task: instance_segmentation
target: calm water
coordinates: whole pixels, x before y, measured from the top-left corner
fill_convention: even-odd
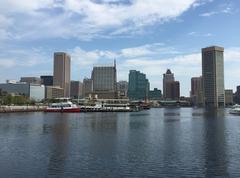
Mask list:
[[[149,177],[240,177],[240,116],[233,116],[228,114],[227,110],[211,111],[205,111],[201,109],[181,108],[183,109],[153,109],[146,111],[135,113],[83,113],[77,114],[31,113],[9,114],[0,114],[0,178],[39,178],[45,177],[56,178],[63,178],[96,177],[96,178]]]

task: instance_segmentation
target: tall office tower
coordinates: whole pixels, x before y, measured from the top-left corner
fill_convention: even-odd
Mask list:
[[[89,97],[90,93],[91,95],[93,91],[93,84],[92,79],[85,78],[83,81],[83,85],[82,92],[83,98],[88,97]]]
[[[70,57],[67,53],[61,52],[58,52],[54,53],[54,67],[53,84],[54,86],[58,86],[62,88],[63,88],[64,92],[64,97],[70,97],[70,65],[71,61]]]
[[[191,100],[194,106],[195,105],[202,105],[203,103],[202,104],[203,100],[203,96],[202,92],[203,94],[202,81],[202,77],[195,77],[191,78],[191,90],[190,94]]]
[[[53,86],[53,76],[49,75],[50,76],[40,76],[42,84],[46,86]]]
[[[113,99],[117,98],[117,83],[116,68],[116,64],[114,61],[114,66],[96,66],[94,67],[92,72],[93,88],[93,92],[98,98],[103,99]]]
[[[82,96],[82,91],[81,93],[82,89],[82,83],[79,81],[71,81],[70,90],[70,97],[76,99],[81,98]]]
[[[180,85],[179,81],[169,81],[165,83],[166,90],[166,94],[165,99],[168,100],[179,100],[180,96]]]
[[[172,82],[175,81],[174,76],[174,74],[170,71],[172,70],[168,69],[167,70],[165,74],[163,74],[163,97],[164,99],[168,99],[171,98],[171,93],[168,89],[167,91],[167,84],[168,82]]]
[[[240,104],[240,86],[237,86],[236,91],[234,95],[234,102],[238,104]]]
[[[180,96],[180,82],[178,81],[169,82],[171,83],[171,98],[174,100],[179,100]]]
[[[203,89],[204,105],[207,107],[216,107],[224,106],[225,104],[225,100],[224,79],[224,48],[215,46],[204,48],[202,50],[202,69],[203,85]]]
[[[233,105],[233,90],[232,89],[229,89],[225,90],[225,104],[226,106],[230,106]]]
[[[149,83],[148,79],[147,79],[145,74],[144,74],[139,71],[134,70],[130,70],[129,75],[128,92],[128,96],[130,100],[144,100],[148,99],[149,89],[150,84]]]

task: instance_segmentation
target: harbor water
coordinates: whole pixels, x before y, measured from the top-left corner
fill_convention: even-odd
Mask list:
[[[228,109],[212,110],[197,109],[191,108],[157,108],[139,112],[121,113],[45,113],[41,112],[31,113],[10,113],[0,114],[0,177],[5,178],[117,178],[129,177],[132,178],[150,177],[154,178],[159,177],[240,177],[240,116],[237,116],[228,114]]]

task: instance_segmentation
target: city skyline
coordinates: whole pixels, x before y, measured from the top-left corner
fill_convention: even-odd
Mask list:
[[[176,78],[181,84],[181,95],[189,96],[191,77],[201,76],[201,48],[216,45],[225,47],[225,88],[235,89],[240,82],[238,78],[239,74],[238,66],[240,59],[240,51],[238,30],[239,2],[218,0],[195,0],[173,1],[166,3],[160,0],[156,0],[149,3],[145,1],[87,1],[83,3],[76,1],[29,1],[25,0],[20,3],[12,1],[1,2],[0,23],[0,42],[1,46],[0,63],[0,81],[4,83],[6,79],[17,79],[21,76],[29,76],[52,75],[52,57],[54,51],[65,51],[72,56],[72,80],[83,80],[83,78],[91,76],[91,70],[94,64],[112,63],[113,59],[117,59],[117,72],[118,80],[127,80],[129,70],[139,70],[145,73],[151,84],[150,88],[162,88],[162,75],[169,67],[174,73]],[[139,9],[140,3],[144,9]],[[175,9],[174,13],[170,9]]]

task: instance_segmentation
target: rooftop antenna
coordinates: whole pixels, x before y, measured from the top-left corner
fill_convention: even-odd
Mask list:
[[[116,69],[116,58],[114,58],[114,66]]]

